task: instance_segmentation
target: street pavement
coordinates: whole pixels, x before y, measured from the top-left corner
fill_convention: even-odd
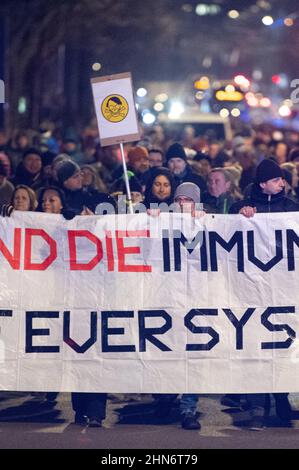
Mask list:
[[[242,411],[221,405],[219,395],[201,395],[198,407],[201,431],[183,430],[180,425],[178,401],[174,404],[172,412],[167,418],[156,418],[154,401],[151,395],[109,395],[107,417],[101,428],[91,428],[78,426],[73,423],[73,415],[69,393],[59,393],[56,403],[48,403],[43,394],[34,394],[15,392],[0,392],[0,449],[268,449],[299,448],[299,395],[291,395],[290,400],[295,410],[291,427],[284,427],[276,416],[273,404],[269,417],[264,420],[263,396],[251,396],[252,410]]]

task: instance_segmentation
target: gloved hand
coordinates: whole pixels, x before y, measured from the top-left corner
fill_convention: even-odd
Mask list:
[[[5,217],[5,216],[10,217],[14,209],[12,205],[8,204],[2,204],[0,208],[0,216]]]

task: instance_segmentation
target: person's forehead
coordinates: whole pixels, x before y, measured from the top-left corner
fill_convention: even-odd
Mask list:
[[[19,194],[24,195],[28,195],[28,194],[27,190],[23,188],[20,188],[16,190],[15,195]]]
[[[71,179],[76,179],[82,175],[81,170],[76,171],[72,176],[71,176],[64,181],[66,181],[73,180]]]
[[[43,196],[44,198],[47,197],[60,197],[57,191],[55,190],[50,189],[45,191]]]
[[[222,173],[218,171],[216,172],[214,172],[210,173],[208,178],[211,179],[216,179],[223,178],[224,180],[224,176],[223,173]]]
[[[156,182],[157,181],[165,181],[169,182],[168,178],[164,175],[162,174],[158,175],[157,175],[154,181]]]
[[[193,199],[187,196],[182,195],[178,195],[176,198],[176,200],[183,200],[193,202]]]
[[[28,158],[35,159],[33,158],[41,160],[41,158],[38,154],[34,153],[30,153],[28,154],[23,158],[28,159]]]
[[[162,158],[162,156],[160,152],[151,151],[150,153],[149,151],[149,156],[152,157],[158,158],[156,157]]]
[[[283,178],[281,177],[275,177],[277,178],[273,178],[271,179],[266,181],[266,183],[270,183],[279,181]]]

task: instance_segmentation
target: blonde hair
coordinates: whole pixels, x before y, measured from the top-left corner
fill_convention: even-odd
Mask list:
[[[291,172],[295,170],[296,170],[296,164],[292,162],[286,162],[284,163],[279,166],[283,169],[287,170]]]
[[[96,169],[96,168],[91,165],[86,164],[82,166],[81,169],[82,170],[86,169],[90,171],[92,175],[92,186],[95,190],[96,189],[101,192],[107,192],[107,188],[101,177],[99,175]]]
[[[12,206],[13,204],[16,193],[19,189],[22,189],[26,191],[28,195],[30,203],[28,211],[34,211],[37,207],[38,203],[36,195],[34,191],[29,187],[21,184],[21,185],[16,186],[12,195],[11,200]]]

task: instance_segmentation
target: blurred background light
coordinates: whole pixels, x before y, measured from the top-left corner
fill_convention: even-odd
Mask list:
[[[270,16],[264,16],[262,19],[262,23],[267,26],[268,26],[272,25],[274,21],[272,17]]]
[[[147,94],[147,90],[144,88],[139,88],[137,91],[137,96],[140,97],[145,97]]]
[[[158,103],[155,103],[154,108],[155,111],[159,112],[163,110],[164,108],[164,104],[160,102],[156,102]]]
[[[175,119],[179,117],[184,111],[185,108],[181,102],[175,101],[177,102],[172,102],[169,114],[169,118],[171,119]]]
[[[99,71],[101,68],[102,67],[100,63],[96,62],[94,64],[93,62],[92,69],[95,71]]]
[[[241,113],[239,109],[237,108],[233,108],[231,111],[231,115],[234,117],[239,117]]]
[[[238,11],[236,10],[231,10],[226,14],[230,17],[229,18],[233,19],[237,19],[240,15]]]
[[[157,95],[156,94],[155,101],[161,102],[163,103],[167,101],[169,97],[168,96],[166,93],[161,93]]]
[[[291,110],[288,106],[284,105],[280,106],[280,107],[278,111],[280,116],[283,117],[289,117],[291,114]]]
[[[225,118],[229,116],[229,114],[230,114],[228,109],[226,108],[222,108],[219,113],[221,117]]]
[[[146,112],[143,116],[142,118],[144,123],[150,125],[154,123],[156,119],[155,115],[149,112]]]

